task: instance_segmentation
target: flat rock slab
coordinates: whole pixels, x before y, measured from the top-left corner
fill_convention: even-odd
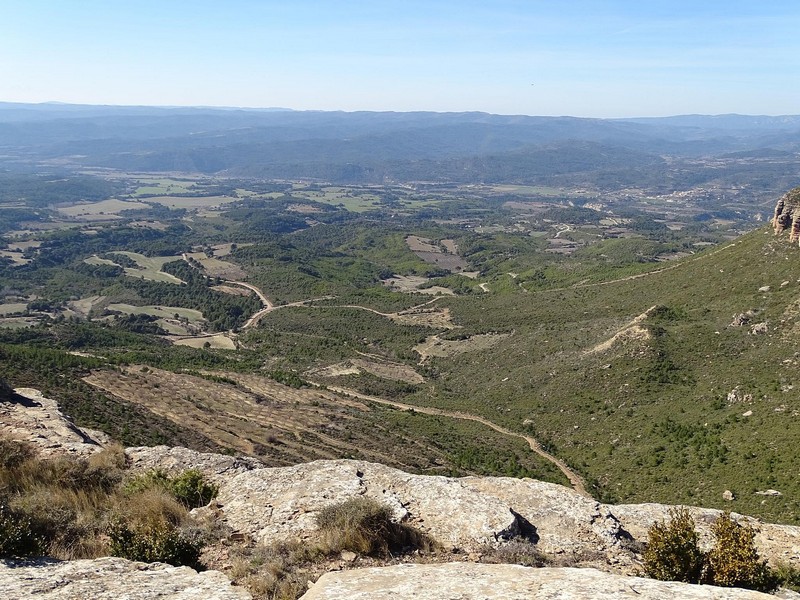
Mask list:
[[[471,488],[460,479],[413,475],[375,463],[349,460],[321,460],[289,467],[256,470],[244,473],[222,483],[217,500],[230,526],[261,541],[275,541],[312,538],[316,531],[315,516],[322,508],[360,496],[373,498],[389,506],[397,520],[413,525],[446,547],[465,549],[476,549],[520,533],[519,522],[506,503]]]
[[[564,486],[535,480],[503,477],[466,477],[461,480],[465,485],[488,496],[499,499],[534,528],[537,547],[541,552],[551,554],[602,555],[607,559],[616,561],[630,559],[629,553],[625,551],[624,544],[629,538],[612,512],[613,507],[603,505]]]
[[[101,559],[58,562],[45,560],[20,562],[0,561],[0,590],[3,598],[19,600],[30,598],[41,600],[251,600],[251,595],[242,588],[234,587],[225,575],[217,571],[208,571],[199,573],[188,567],[175,567],[160,563],[146,564],[118,558],[101,558]]]
[[[125,453],[130,463],[130,468],[134,470],[143,470],[160,469],[171,475],[176,475],[189,469],[197,469],[213,482],[219,484],[241,473],[255,469],[264,468],[264,464],[260,460],[250,457],[237,457],[214,453],[203,453],[180,447],[170,447],[163,445],[152,447],[136,447],[126,448]]]
[[[774,596],[746,590],[694,585],[615,575],[592,569],[558,568],[532,568],[515,565],[497,565],[466,563],[448,563],[444,564],[410,564],[325,573],[300,600],[530,600],[534,599],[583,600],[613,600],[624,598],[643,600],[662,600],[673,598],[688,600],[774,600]]]

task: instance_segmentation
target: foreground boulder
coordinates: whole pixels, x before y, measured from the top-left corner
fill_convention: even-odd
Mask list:
[[[154,600],[158,599],[181,600],[251,600],[250,594],[242,588],[233,587],[225,575],[216,571],[197,572],[188,567],[173,567],[162,563],[146,564],[118,558],[103,558],[91,560],[79,560],[62,562],[43,560],[22,562],[0,561],[0,588],[3,598],[49,600]]]
[[[440,600],[444,598],[462,600],[531,600],[535,599],[584,600],[609,600],[623,598],[642,600],[664,600],[672,597],[690,600],[762,600],[775,599],[772,595],[746,590],[695,585],[616,575],[592,569],[560,568],[532,568],[515,565],[496,565],[465,563],[447,563],[443,564],[410,564],[325,573],[300,600]]]

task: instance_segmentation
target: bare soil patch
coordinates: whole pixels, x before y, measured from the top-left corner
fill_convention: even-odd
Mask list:
[[[71,206],[59,207],[58,212],[68,216],[79,218],[88,216],[93,217],[118,215],[118,213],[124,210],[137,209],[147,209],[150,205],[140,202],[133,202],[114,199],[108,199],[103,201],[88,203],[76,204]]]
[[[646,318],[656,306],[653,306],[624,325],[608,339],[596,345],[585,352],[585,354],[592,354],[606,351],[616,344],[634,340],[644,340],[649,339],[651,335],[649,331],[639,324]]]
[[[424,261],[441,267],[450,271],[461,271],[468,266],[465,260],[457,255],[457,247],[454,241],[450,239],[441,241],[441,244],[437,243],[430,239],[412,235],[406,237],[405,241],[410,250]]]
[[[416,293],[432,295],[455,295],[454,291],[449,288],[441,286],[433,286],[426,288],[419,287],[429,282],[429,278],[418,276],[395,276],[382,281],[382,284],[394,290],[405,293]]]
[[[324,377],[336,377],[366,372],[380,378],[414,384],[424,383],[424,377],[408,365],[386,361],[379,361],[359,359],[350,359],[330,366],[311,370],[308,375]]]
[[[441,340],[438,335],[429,336],[425,341],[413,348],[421,357],[421,362],[430,357],[453,357],[466,352],[479,351],[489,349],[513,334],[508,333],[499,334],[490,333],[471,336],[463,340]]]
[[[220,333],[216,335],[196,336],[177,339],[170,338],[174,345],[178,345],[187,346],[195,348],[204,348],[208,343],[209,347],[218,349],[235,350],[237,347],[235,341],[225,334]]]
[[[253,292],[245,288],[235,286],[223,285],[217,285],[210,288],[213,290],[233,295],[246,296],[250,296]]]

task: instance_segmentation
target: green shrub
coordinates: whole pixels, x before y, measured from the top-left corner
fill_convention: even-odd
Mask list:
[[[218,487],[206,481],[202,473],[196,469],[190,469],[185,471],[173,478],[169,477],[165,472],[159,469],[155,469],[135,476],[124,485],[126,493],[133,494],[150,489],[160,489],[170,494],[189,509],[207,505],[218,493]]]
[[[218,486],[206,481],[202,473],[196,469],[190,469],[175,477],[171,482],[171,490],[174,496],[183,504],[189,508],[196,508],[207,505],[218,494]]]
[[[111,554],[125,558],[147,562],[164,562],[177,566],[189,566],[200,569],[199,560],[202,543],[198,538],[189,536],[183,529],[189,516],[186,507],[175,499],[171,493],[158,487],[150,487],[128,495],[126,499],[118,505],[110,518],[106,532],[110,540]]]
[[[712,531],[716,538],[715,547],[708,553],[708,565],[711,579],[714,585],[743,588],[766,592],[776,589],[778,582],[776,575],[770,570],[765,561],[760,560],[754,541],[755,533],[750,526],[739,524],[731,518],[730,513],[724,513],[712,526]]]
[[[163,562],[176,566],[188,566],[198,569],[202,568],[199,562],[200,554],[202,547],[195,541],[183,535],[179,529],[166,523],[149,524],[137,527],[133,527],[121,520],[113,520],[108,528],[107,533],[111,541],[111,551],[112,555],[133,560],[145,562]]]
[[[643,553],[644,570],[645,576],[664,581],[680,581],[690,583],[698,583],[703,576],[705,557],[698,544],[698,535],[695,529],[695,523],[688,510],[684,508],[670,509],[670,522],[655,523],[648,531],[648,546]]]
[[[413,528],[394,522],[389,508],[370,498],[358,497],[325,507],[317,514],[316,521],[323,538],[322,542],[327,551],[331,553],[347,550],[363,555],[386,556],[392,551],[400,551],[410,548],[430,550],[433,544],[431,540]]]
[[[131,478],[124,484],[124,493],[131,495],[152,489],[159,489],[165,491],[169,491],[170,485],[170,479],[166,473],[160,469],[153,469],[143,473],[139,473]]]
[[[0,558],[36,556],[42,554],[43,540],[33,532],[30,520],[27,516],[11,509],[6,504],[0,503]]]
[[[670,522],[657,523],[650,528],[648,544],[643,554],[645,576],[661,580],[681,581],[691,583],[704,583],[724,587],[736,587],[768,592],[776,589],[780,581],[800,580],[796,570],[788,570],[783,577],[771,570],[764,561],[760,560],[754,541],[755,533],[751,527],[737,523],[729,513],[723,513],[711,528],[716,540],[714,548],[706,554],[700,550],[694,521],[686,508],[670,509]]]
[[[16,469],[24,462],[30,459],[34,456],[34,451],[31,445],[24,442],[5,438],[0,438],[0,469]]]
[[[777,578],[780,587],[784,587],[796,592],[800,592],[800,567],[791,564],[787,562],[778,562],[774,567],[773,572]]]

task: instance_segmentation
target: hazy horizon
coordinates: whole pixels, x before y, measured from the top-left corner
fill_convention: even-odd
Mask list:
[[[198,105],[135,104],[113,103],[105,103],[101,104],[64,102],[57,100],[47,100],[39,102],[29,102],[9,101],[0,99],[0,105],[86,107],[105,108],[197,109],[266,112],[320,112],[353,113],[365,112],[376,113],[412,113],[463,114],[476,113],[497,116],[516,117],[538,117],[621,120],[632,119],[653,119],[683,117],[765,117],[769,118],[792,117],[800,117],[800,110],[796,113],[773,114],[763,113],[687,113],[658,115],[640,114],[627,115],[618,117],[591,117],[567,114],[559,115],[549,115],[514,113],[498,113],[476,110],[430,110],[422,109],[409,111],[372,109],[368,110],[318,109],[298,109],[290,107],[264,106]]]
[[[491,3],[447,0],[332,3],[318,0],[300,0],[290,4],[268,0],[233,0],[223,5],[209,0],[125,3],[90,0],[77,4],[43,0],[22,3],[0,0],[0,97],[10,102],[148,106],[287,107],[295,110],[481,112],[494,114],[607,118],[709,114],[787,115],[797,111],[800,62],[800,7],[784,0],[763,4],[742,1],[691,3],[682,0],[649,2],[580,0],[564,4],[502,0]]]

